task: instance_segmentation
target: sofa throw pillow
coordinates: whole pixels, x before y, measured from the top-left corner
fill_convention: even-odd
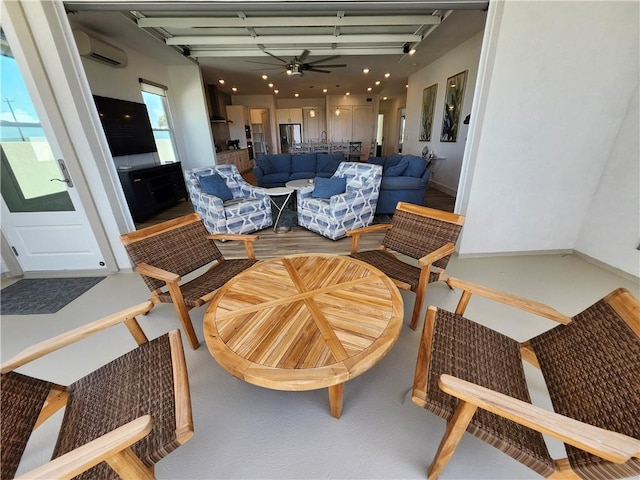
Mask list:
[[[318,198],[329,199],[334,195],[343,194],[346,190],[346,178],[342,177],[333,177],[327,178],[319,177],[315,177],[314,184],[314,189],[312,193],[312,198]]]
[[[225,181],[218,173],[210,175],[202,176],[199,177],[199,181],[202,188],[207,194],[213,195],[219,198],[224,202],[232,199],[233,195]]]
[[[265,175],[269,175],[275,173],[275,167],[266,159],[257,159],[256,162],[257,166],[261,167]]]
[[[389,177],[397,177],[402,175],[405,171],[409,164],[408,160],[403,158],[400,162],[393,166],[389,167],[384,170],[384,176]]]
[[[415,177],[417,178],[422,176],[425,171],[427,167],[427,162],[421,157],[416,156],[412,155],[409,155],[404,158],[408,160],[408,165],[406,169],[403,174],[404,176]]]
[[[396,165],[402,160],[404,156],[401,154],[397,153],[393,153],[393,154],[388,155],[383,166],[383,173],[387,169]]]

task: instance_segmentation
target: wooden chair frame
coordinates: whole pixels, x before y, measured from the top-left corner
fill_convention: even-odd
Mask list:
[[[411,329],[416,330],[423,302],[425,298],[431,272],[438,273],[440,281],[448,279],[444,269],[433,266],[433,262],[455,253],[456,249],[454,243],[448,243],[417,260],[421,272],[418,286],[414,291],[416,297],[410,325]],[[398,202],[396,209],[407,212],[462,226],[465,220],[464,216],[403,202]],[[359,252],[359,242],[360,236],[376,232],[385,231],[392,228],[392,224],[377,224],[347,232],[346,235],[352,238],[350,253],[353,254]],[[398,288],[408,291],[412,291],[410,285],[397,279],[392,279]],[[382,245],[378,249],[397,259],[396,254]]]
[[[640,440],[612,431],[596,427],[560,414],[544,409],[447,374],[442,374],[438,382],[440,389],[460,400],[454,415],[447,424],[446,430],[428,472],[428,479],[437,479],[453,454],[476,410],[481,408],[548,435],[614,463],[624,463],[633,457],[640,458]],[[571,318],[542,303],[450,277],[447,282],[451,288],[459,287],[463,292],[456,309],[455,314],[463,315],[471,297],[475,294],[563,324],[571,323]],[[437,308],[430,305],[427,310],[418,356],[413,386],[412,401],[423,408],[426,404],[427,376],[433,331]],[[640,303],[627,292],[619,288],[608,296],[614,309],[640,338]],[[547,478],[577,480],[581,478],[572,470],[568,458],[554,460],[555,472]],[[537,368],[541,368],[528,340],[519,344],[522,358]]]
[[[150,415],[144,415],[120,427],[17,478],[24,479],[70,479],[104,461],[122,478],[155,479],[154,469],[143,464],[130,447],[150,432],[153,426],[153,420]],[[153,304],[147,301],[39,343],[24,350],[0,366],[0,371],[3,375],[31,362],[117,324],[124,323],[139,346],[149,341],[137,321],[136,316],[146,314],[153,308]],[[176,407],[176,436],[178,443],[183,444],[192,437],[194,431],[188,378],[180,334],[179,330],[173,330],[168,336],[175,361],[173,366],[174,384],[174,395]],[[60,385],[53,385],[36,422],[34,430],[67,404],[68,397],[68,387]]]
[[[135,271],[142,275],[157,279],[165,282],[185,334],[192,349],[197,349],[200,344],[196,334],[188,311],[194,307],[186,305],[180,286],[181,279],[179,275],[146,263],[140,263],[135,266]],[[126,234],[120,236],[122,242],[125,246],[161,233],[193,223],[202,221],[197,212]],[[223,241],[240,241],[244,243],[245,248],[248,259],[255,259],[255,254],[252,243],[260,238],[256,235],[220,233],[206,236],[212,241],[218,240]],[[217,289],[201,297],[198,301],[196,307],[208,303],[213,297]],[[153,291],[150,300],[154,305],[161,303],[158,296],[162,290],[158,289]],[[217,262],[211,265],[203,275],[212,271],[225,260],[222,256]]]

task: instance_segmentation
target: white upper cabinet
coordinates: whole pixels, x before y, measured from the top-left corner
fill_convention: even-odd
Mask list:
[[[288,109],[277,109],[277,118],[279,124],[302,124],[302,119],[303,117],[301,108],[292,108]]]

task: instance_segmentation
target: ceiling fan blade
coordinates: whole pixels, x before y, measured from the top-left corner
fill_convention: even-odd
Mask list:
[[[272,70],[282,70],[282,66],[277,66],[275,65],[271,67],[262,67],[258,68],[250,69],[250,71],[254,71],[261,72]]]
[[[311,72],[326,73],[330,73],[332,72],[327,70],[323,70],[312,68],[310,68],[306,70]]]
[[[344,64],[330,64],[324,65],[318,65],[318,67],[327,68],[336,68],[345,67],[348,65]],[[310,64],[306,64],[310,66],[308,67],[314,68],[314,66]]]
[[[326,57],[325,58],[313,61],[314,62],[308,62],[309,65],[312,65],[318,63],[324,62],[326,61],[335,59],[340,57],[340,55],[336,55],[332,56]]]
[[[298,61],[301,63],[303,63],[305,58],[310,54],[309,50],[305,49],[298,58]]]
[[[275,67],[282,68],[282,66],[283,65],[264,62],[257,61],[245,60],[245,62],[250,63],[260,64],[265,65],[269,65]]]
[[[272,54],[265,50],[263,50],[263,52],[276,59],[285,64],[287,63],[287,61],[277,56]]]

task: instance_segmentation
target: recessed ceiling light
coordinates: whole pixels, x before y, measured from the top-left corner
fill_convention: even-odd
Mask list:
[[[405,88],[408,88],[409,85],[407,84],[406,83]]]
[[[372,87],[368,87],[367,90],[367,91],[371,91],[372,89]]]
[[[323,91],[323,93],[327,93],[328,89],[327,91],[327,88],[325,88],[321,91]]]
[[[411,55],[414,55],[416,53],[416,49],[414,48],[413,48],[408,52],[410,56]]]
[[[238,88],[236,87],[232,87],[232,89],[230,89],[234,92],[237,92],[238,90]]]
[[[385,73],[384,76],[385,78],[389,78],[391,74],[389,73]]]
[[[376,85],[380,85],[381,82],[380,81],[376,81],[375,84]]]
[[[273,83],[269,83],[268,86],[269,88],[273,88],[274,84]]]
[[[350,92],[346,92],[346,94],[344,95],[349,96],[350,94]]]
[[[295,97],[299,97],[299,93],[295,93],[294,95]]]
[[[276,88],[274,91],[275,94],[278,94],[279,92],[278,88],[277,90]]]
[[[264,73],[261,77],[262,79],[267,80],[268,78],[269,77],[265,74]]]
[[[220,79],[217,81],[221,84],[224,84],[225,82],[225,80],[224,79]]]
[[[387,100],[389,98],[385,96],[384,95],[383,100]]]
[[[364,74],[368,74],[370,71],[370,69],[368,68],[364,68],[363,71]]]

